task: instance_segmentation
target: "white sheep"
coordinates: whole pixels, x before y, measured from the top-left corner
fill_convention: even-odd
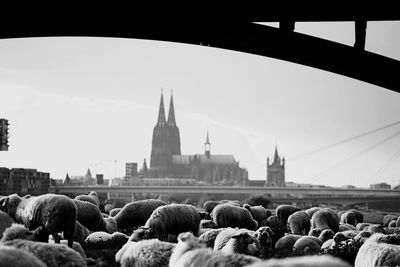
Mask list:
[[[292,257],[281,259],[270,259],[265,261],[252,264],[246,267],[322,267],[320,266],[327,267],[351,267],[350,264],[338,258],[332,256],[326,255],[307,255],[309,256]]]
[[[392,244],[384,243],[386,238],[383,234],[378,233],[371,236],[360,248],[357,254],[355,261],[355,267],[383,266],[400,266],[400,246]]]
[[[256,240],[254,232],[246,229],[232,228],[227,228],[218,234],[215,240],[214,247],[214,251],[220,251],[227,254],[240,253],[250,255],[254,255],[258,254],[259,248],[258,240]]]
[[[148,266],[167,267],[169,262],[170,257],[175,244],[163,241],[156,239],[151,239],[147,240],[142,240],[137,242],[131,241],[126,243],[117,253],[115,257],[116,261],[120,263],[122,267],[131,267]]]
[[[237,253],[231,254],[226,254],[219,251],[214,251],[209,248],[205,248],[199,241],[192,233],[186,232],[178,235],[178,243],[174,249],[169,262],[170,267],[198,266],[207,267],[218,267],[216,266],[233,267],[245,266],[261,260],[259,258],[247,255]]]

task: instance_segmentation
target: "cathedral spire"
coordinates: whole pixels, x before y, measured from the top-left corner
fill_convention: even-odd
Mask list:
[[[211,144],[209,140],[209,132],[207,128],[207,133],[205,145],[205,154],[209,159],[210,155],[210,148]]]
[[[157,124],[158,126],[163,125],[165,125],[166,121],[165,123],[165,113],[163,97],[163,92],[161,88],[161,97],[159,109],[158,119]]]
[[[173,93],[171,89],[171,95],[169,108],[168,119],[167,124],[170,126],[174,126],[176,125],[174,109],[173,98]]]
[[[275,163],[276,163],[280,164],[280,160],[277,149],[277,146],[275,146],[274,162]]]

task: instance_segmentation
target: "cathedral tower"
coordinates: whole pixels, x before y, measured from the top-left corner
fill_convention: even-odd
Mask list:
[[[281,161],[281,159],[278,154],[277,147],[275,147],[275,151],[273,163],[272,161],[271,165],[268,157],[267,159],[267,179],[266,186],[277,187],[284,187],[285,185],[285,160],[283,157]]]
[[[173,99],[172,93],[169,107],[168,118],[166,122],[163,97],[163,93],[161,93],[161,97],[159,109],[158,121],[153,130],[152,147],[150,163],[150,169],[154,170],[153,175],[156,175],[153,177],[164,177],[171,173],[172,159],[172,155],[181,155],[180,144],[180,138],[179,129],[176,124],[175,117]]]

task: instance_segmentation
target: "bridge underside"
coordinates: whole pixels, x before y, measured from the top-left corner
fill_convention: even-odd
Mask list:
[[[94,37],[109,37],[132,38],[175,42],[226,49],[279,59],[312,67],[353,78],[398,92],[400,92],[400,82],[399,75],[400,65],[399,61],[349,46],[326,40],[302,34],[289,30],[261,25],[250,22],[234,22],[234,20],[184,20],[172,21],[168,19],[153,21],[134,20],[123,16],[117,19],[107,20],[96,18],[88,23],[87,18],[77,17],[72,18],[66,23],[61,19],[53,16],[51,21],[43,20],[33,20],[26,24],[3,23],[0,32],[0,38],[41,37],[75,36]],[[266,13],[265,17],[261,14],[253,16],[261,21],[270,21],[279,20],[293,22],[293,20],[308,20],[307,16],[293,16],[287,15],[284,20],[276,15]],[[358,19],[346,13],[343,18],[352,19]],[[316,19],[311,16],[309,20]]]

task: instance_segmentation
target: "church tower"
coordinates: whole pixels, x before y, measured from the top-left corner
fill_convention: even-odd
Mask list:
[[[174,109],[173,97],[171,92],[171,97],[168,115],[168,120],[165,119],[165,113],[164,106],[163,93],[161,93],[161,97],[158,116],[158,121],[153,130],[152,147],[150,162],[150,170],[153,170],[152,174],[154,178],[159,177],[165,177],[171,173],[172,161],[172,155],[181,155],[180,144],[180,138],[179,129],[176,124]]]
[[[207,133],[205,145],[205,154],[207,158],[210,158],[211,154],[210,155],[211,151],[210,150],[211,144],[209,140],[209,133],[207,129]]]
[[[285,185],[285,160],[284,158],[280,159],[277,149],[277,147],[275,147],[275,152],[273,161],[270,165],[270,161],[268,156],[267,161],[267,177],[266,186],[277,187],[284,187]]]

